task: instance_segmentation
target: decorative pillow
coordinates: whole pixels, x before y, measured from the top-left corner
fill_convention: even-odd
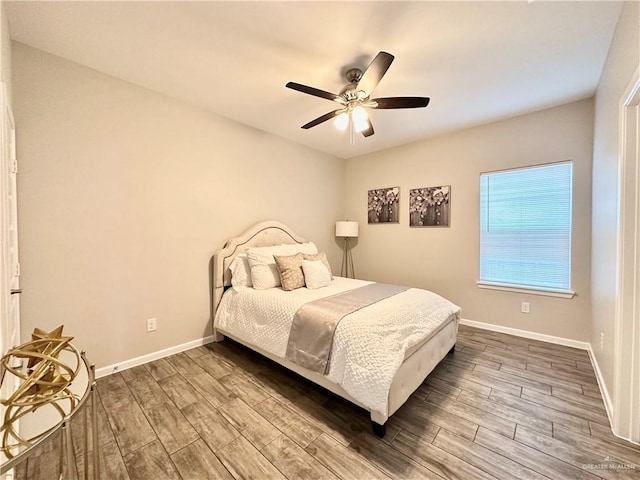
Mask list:
[[[281,285],[280,277],[276,267],[275,260],[272,253],[256,252],[251,249],[246,250],[250,267],[253,286],[256,289],[266,289],[276,287]]]
[[[251,271],[252,282],[255,289],[264,289],[273,288],[281,285],[280,275],[275,262],[274,255],[291,255],[299,252],[312,254],[317,252],[317,247],[311,242],[303,244],[285,244],[276,246],[260,247],[252,247],[247,249],[247,255]]]
[[[325,252],[319,252],[321,253],[312,254],[304,253],[303,255],[303,259],[306,260],[313,261],[318,260],[322,261],[328,270],[330,275],[330,279],[333,280],[333,276],[330,264],[329,263]]]
[[[321,260],[302,260],[302,267],[307,288],[312,289],[316,289],[327,286],[331,284],[331,279],[330,272]]]
[[[240,254],[234,259],[229,268],[231,272],[231,283],[233,287],[252,287],[252,282],[251,271],[247,255],[245,254]]]
[[[295,255],[283,256],[274,255],[276,264],[280,277],[283,290],[289,291],[306,286],[305,285],[305,277],[302,269],[303,253],[296,253]]]

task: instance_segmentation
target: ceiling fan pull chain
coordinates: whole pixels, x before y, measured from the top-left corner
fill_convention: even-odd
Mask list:
[[[356,144],[356,136],[355,125],[351,114],[349,114],[349,138],[351,146]]]

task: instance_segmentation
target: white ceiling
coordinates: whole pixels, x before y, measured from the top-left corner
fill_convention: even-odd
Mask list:
[[[594,95],[622,5],[618,1],[528,2],[350,2],[182,2],[176,1],[154,2],[50,2],[5,2],[12,39],[187,102],[243,123],[345,159],[450,131],[567,103]],[[430,96],[431,104],[425,109],[369,111],[376,134],[366,139],[359,136],[355,146],[329,122],[305,131],[299,126],[337,107],[335,103],[284,88],[289,80],[337,93],[346,82],[342,73],[353,65],[363,69],[381,49],[397,57],[372,96]]]

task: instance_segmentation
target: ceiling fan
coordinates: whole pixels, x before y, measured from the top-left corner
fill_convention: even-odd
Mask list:
[[[394,60],[394,56],[381,50],[369,65],[364,72],[358,68],[348,69],[345,75],[349,83],[337,94],[332,93],[308,86],[293,82],[287,82],[286,87],[304,93],[336,102],[342,106],[309,122],[300,128],[308,129],[334,118],[334,123],[338,129],[345,130],[349,125],[350,131],[351,143],[355,143],[355,133],[359,132],[368,137],[374,134],[374,129],[364,108],[379,109],[423,108],[429,104],[430,98],[426,97],[406,97],[370,98],[372,92],[381,80]]]

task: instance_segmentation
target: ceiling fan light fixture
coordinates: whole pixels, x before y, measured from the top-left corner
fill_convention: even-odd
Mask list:
[[[368,118],[367,114],[365,110],[362,106],[357,106],[351,111],[352,118],[356,132],[360,133],[368,128]]]
[[[349,123],[349,115],[345,112],[344,112],[335,117],[335,118],[333,122],[334,126],[339,130],[344,132],[347,128]]]

